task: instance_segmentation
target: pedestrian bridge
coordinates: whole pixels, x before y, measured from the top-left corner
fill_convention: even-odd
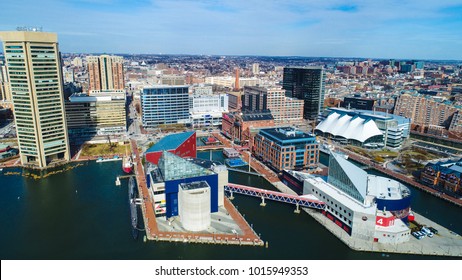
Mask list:
[[[228,184],[224,186],[224,190],[230,193],[230,198],[233,198],[233,194],[236,193],[245,195],[249,196],[260,197],[262,200],[261,206],[265,206],[265,199],[277,201],[296,205],[298,211],[298,207],[305,207],[317,209],[325,209],[325,203],[312,197],[308,197],[288,194],[279,192],[262,189],[241,185],[228,183]]]

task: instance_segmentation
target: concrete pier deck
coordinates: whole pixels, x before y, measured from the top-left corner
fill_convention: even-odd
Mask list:
[[[427,218],[419,214],[414,212],[415,219],[418,223],[427,226],[431,226],[439,231],[433,238],[426,237],[420,240],[411,236],[409,241],[405,243],[395,245],[385,244],[354,238],[349,235],[343,230],[320,212],[313,209],[301,208],[307,213],[353,250],[362,251],[388,253],[413,254],[424,255],[462,257],[462,237],[446,228]],[[286,193],[294,194],[296,193],[280,181],[272,184],[280,191]]]
[[[259,246],[263,246],[264,242],[260,238],[228,199],[224,199],[224,207],[221,211],[230,217],[238,228],[235,232],[224,233],[219,231],[215,232],[192,232],[182,231],[181,227],[176,227],[174,231],[170,228],[165,228],[165,226],[160,224],[161,221],[157,221],[154,210],[152,198],[149,194],[140,155],[135,141],[131,139],[131,146],[132,152],[136,155],[135,164],[135,172],[139,195],[143,200],[141,206],[146,233],[147,240],[178,242],[200,243],[219,244],[246,245]]]

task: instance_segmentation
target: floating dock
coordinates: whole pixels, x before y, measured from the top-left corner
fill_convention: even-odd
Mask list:
[[[249,164],[242,159],[240,158],[231,158],[229,159],[225,159],[225,163],[230,167],[232,168],[246,166]]]

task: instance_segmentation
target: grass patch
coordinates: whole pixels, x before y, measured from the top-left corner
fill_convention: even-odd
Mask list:
[[[129,144],[121,145],[115,145],[109,146],[109,144],[87,144],[83,146],[81,154],[83,156],[101,156],[117,154],[125,154],[127,150],[129,152],[130,148]]]
[[[399,153],[394,151],[388,150],[382,150],[380,151],[372,151],[371,153],[374,157],[389,158],[394,158],[398,156],[399,154]]]
[[[168,132],[181,131],[186,129],[186,126],[183,124],[164,124],[157,127],[163,132]]]

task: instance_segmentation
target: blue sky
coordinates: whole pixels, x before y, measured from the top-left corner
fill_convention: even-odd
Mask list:
[[[45,31],[58,33],[61,52],[147,53],[194,54],[307,56],[438,59],[462,59],[462,1],[454,0],[282,0],[178,0],[12,0],[3,2],[0,6],[0,30],[13,30],[18,26],[42,26]]]

